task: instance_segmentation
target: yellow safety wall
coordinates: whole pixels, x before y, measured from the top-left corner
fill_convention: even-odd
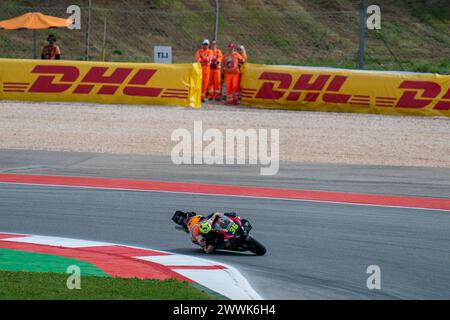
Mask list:
[[[450,76],[446,75],[397,72],[365,71],[326,68],[279,66],[252,64],[246,64],[243,68],[241,83],[242,95],[242,104],[265,108],[338,112],[347,112],[435,116],[450,116]]]
[[[198,63],[190,64],[116,63],[104,62],[59,61],[0,59],[0,100],[54,101],[70,101],[104,103],[136,104],[182,106],[197,108],[201,108],[201,67]]]

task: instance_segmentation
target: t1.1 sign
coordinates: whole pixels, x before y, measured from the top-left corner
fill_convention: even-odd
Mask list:
[[[162,63],[171,64],[172,62],[172,47],[168,46],[155,46],[154,49],[154,62],[157,63]]]

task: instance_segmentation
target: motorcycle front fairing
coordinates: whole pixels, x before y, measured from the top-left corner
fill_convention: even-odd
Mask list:
[[[218,249],[223,249],[237,251],[246,251],[245,247],[242,244],[243,237],[248,236],[240,221],[239,217],[232,217],[234,218],[226,217],[221,217],[222,220],[219,219],[218,223],[214,225],[216,229],[218,240],[216,243]]]

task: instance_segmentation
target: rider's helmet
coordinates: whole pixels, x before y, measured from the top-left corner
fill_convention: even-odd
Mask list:
[[[208,234],[211,230],[212,228],[211,224],[208,220],[204,220],[200,225],[199,229],[200,233],[204,235]]]

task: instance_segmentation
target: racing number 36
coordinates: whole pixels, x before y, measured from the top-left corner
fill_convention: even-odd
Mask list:
[[[229,231],[233,234],[235,234],[239,227],[238,224],[234,223],[233,223],[229,229]]]

